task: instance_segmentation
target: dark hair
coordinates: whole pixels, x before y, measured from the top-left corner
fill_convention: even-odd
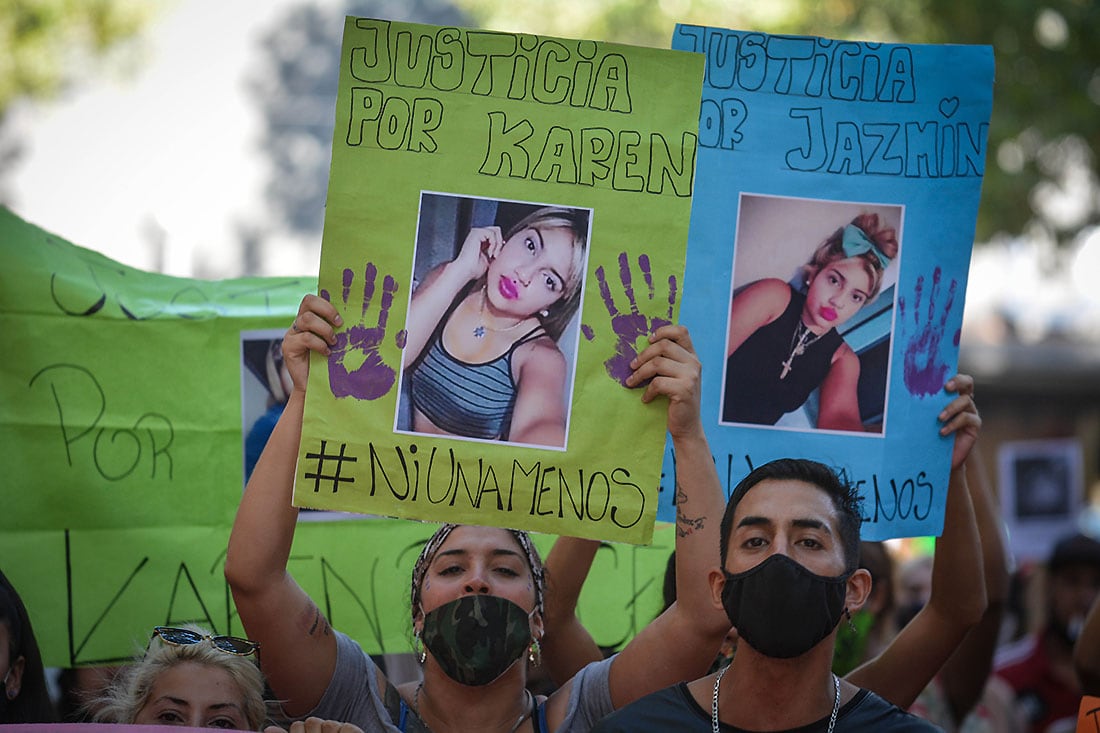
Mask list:
[[[829,495],[837,514],[837,528],[844,552],[845,570],[849,572],[857,568],[860,552],[860,529],[862,521],[861,500],[857,491],[837,472],[822,463],[806,459],[783,458],[769,462],[750,472],[734,489],[729,500],[721,523],[720,558],[723,568],[727,558],[734,514],[738,505],[748,491],[760,482],[768,479],[801,481],[815,486]]]
[[[28,614],[20,597],[5,575],[0,571],[0,623],[7,628],[9,640],[9,666],[21,656],[25,660],[20,691],[16,698],[5,701],[4,716],[0,723],[32,723],[55,722],[56,716],[47,687],[42,659]]]
[[[1055,543],[1047,562],[1047,569],[1049,574],[1056,574],[1069,567],[1083,566],[1087,567],[1100,568],[1100,541],[1083,534],[1077,533],[1063,537]]]

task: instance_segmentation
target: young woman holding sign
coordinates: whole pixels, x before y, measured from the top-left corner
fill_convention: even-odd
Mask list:
[[[559,207],[538,208],[504,232],[497,226],[471,228],[454,260],[434,268],[412,294],[403,364],[410,381],[413,429],[420,433],[451,435],[557,447],[564,447],[566,419],[565,393],[568,371],[566,360],[556,342],[576,312],[581,297],[589,214],[584,210]]]
[[[583,733],[608,712],[662,686],[705,672],[729,625],[705,613],[710,597],[699,582],[681,587],[678,603],[640,632],[618,656],[586,667],[546,699],[526,692],[527,656],[535,657],[544,632],[542,564],[524,532],[471,526],[445,526],[426,544],[411,579],[412,626],[422,645],[423,681],[394,687],[352,639],[331,629],[318,608],[286,570],[298,512],[290,503],[303,414],[310,350],[328,354],[341,318],[329,301],[307,295],[282,345],[293,382],[292,394],[247,486],[230,539],[225,570],[246,633],[263,644],[262,669],[288,717],[314,716],[353,723],[367,731],[470,730],[521,733],[564,731]],[[670,325],[659,329],[636,360],[628,386],[646,385],[642,401],[668,397],[668,428],[678,455],[679,508],[697,520],[676,539],[680,578],[697,578],[712,564],[724,499],[699,416],[700,366],[685,328]]]

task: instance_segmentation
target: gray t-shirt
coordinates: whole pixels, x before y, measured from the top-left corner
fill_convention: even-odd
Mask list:
[[[311,716],[355,724],[368,733],[399,733],[400,729],[391,718],[378,691],[377,683],[377,666],[353,639],[337,631],[337,660],[332,678],[318,705],[302,719]],[[574,677],[565,720],[554,733],[587,733],[597,721],[613,711],[609,687],[610,659],[589,664]]]

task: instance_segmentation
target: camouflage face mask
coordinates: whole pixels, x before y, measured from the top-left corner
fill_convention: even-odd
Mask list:
[[[436,608],[425,614],[422,633],[423,644],[446,674],[459,683],[472,686],[486,685],[498,678],[522,656],[531,639],[528,612],[516,604],[504,598],[488,595],[467,595]]]

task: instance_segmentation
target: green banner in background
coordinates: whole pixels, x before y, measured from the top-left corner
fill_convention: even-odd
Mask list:
[[[27,604],[47,666],[71,666],[124,661],[146,645],[153,625],[198,621],[221,633],[242,633],[222,573],[226,544],[243,485],[241,332],[287,328],[303,295],[317,288],[312,278],[271,278],[208,282],[142,272],[66,242],[0,208],[0,323],[11,347],[0,371],[0,450],[6,473],[0,488],[0,564]],[[408,581],[419,546],[435,527],[411,521],[355,519],[338,521],[303,521],[297,532],[289,568],[332,621],[374,653],[408,650]],[[673,543],[671,526],[661,526],[652,547],[609,546],[599,553],[579,610],[599,643],[612,647],[628,639],[660,610],[660,576]],[[545,553],[554,538],[540,535],[535,541]]]

